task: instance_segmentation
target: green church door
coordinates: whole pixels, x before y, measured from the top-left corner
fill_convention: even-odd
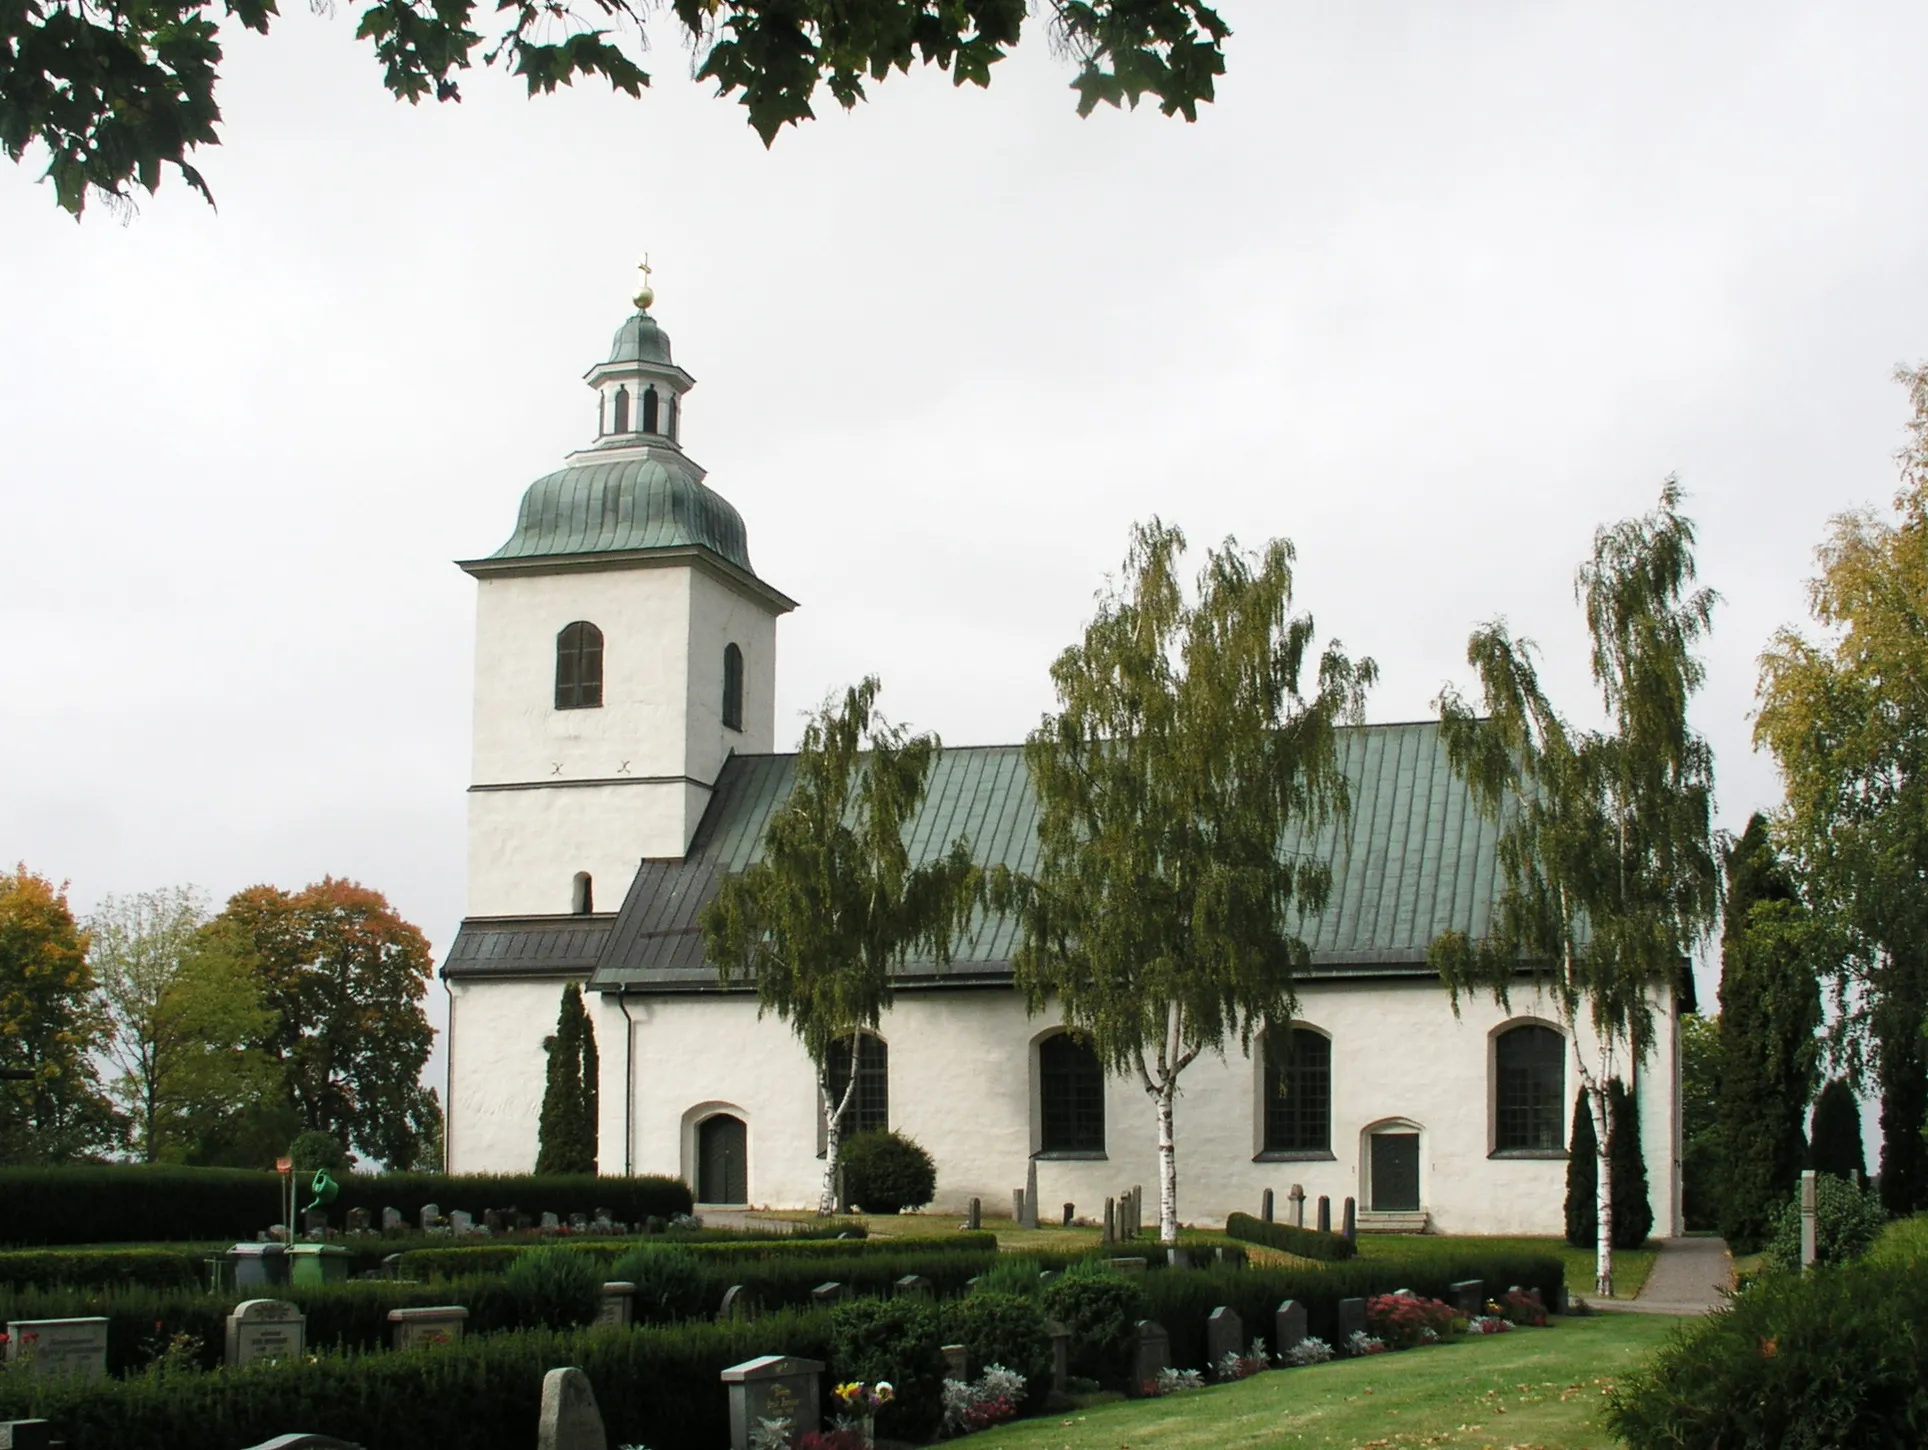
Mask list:
[[[1371,1210],[1375,1212],[1415,1212],[1421,1207],[1419,1176],[1419,1134],[1411,1132],[1388,1132],[1371,1135]]]
[[[708,1204],[733,1205],[747,1204],[747,1128],[742,1120],[729,1114],[719,1114],[703,1121],[699,1127],[698,1158],[698,1200]]]

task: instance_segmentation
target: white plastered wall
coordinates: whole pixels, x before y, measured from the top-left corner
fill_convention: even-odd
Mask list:
[[[1332,1160],[1255,1162],[1257,1067],[1233,1046],[1226,1060],[1202,1056],[1182,1076],[1177,1115],[1180,1212],[1185,1222],[1219,1222],[1232,1211],[1256,1212],[1263,1189],[1274,1188],[1281,1218],[1291,1183],[1304,1185],[1309,1223],[1318,1195],[1331,1197],[1336,1226],[1344,1197],[1364,1198],[1359,1162],[1370,1126],[1393,1119],[1415,1124],[1421,1133],[1421,1195],[1436,1231],[1467,1234],[1557,1234],[1563,1231],[1564,1159],[1491,1157],[1491,1032],[1504,1022],[1553,1017],[1528,994],[1517,994],[1509,1013],[1482,999],[1465,1001],[1457,1020],[1439,986],[1409,980],[1305,987],[1300,1018],[1333,1040]],[[728,1110],[748,1124],[748,1197],[753,1204],[795,1208],[814,1204],[821,1179],[812,1070],[789,1028],[773,1016],[759,1020],[751,997],[631,997],[636,1037],[632,1123],[634,1169],[696,1179],[696,1126],[711,1113]],[[938,1207],[959,1212],[972,1195],[1006,1213],[1012,1188],[1022,1186],[1035,1135],[1033,1044],[1057,1025],[1050,1017],[1029,1018],[1013,992],[977,991],[901,993],[881,1029],[889,1047],[891,1124],[930,1149],[939,1166]],[[1144,1184],[1155,1203],[1156,1167],[1152,1105],[1135,1081],[1113,1079],[1107,1089],[1107,1157],[1102,1161],[1040,1159],[1040,1199],[1048,1215],[1070,1200],[1087,1217],[1127,1186]],[[1672,1080],[1671,1036],[1662,1017],[1662,1055],[1643,1064],[1641,1106],[1657,1234],[1671,1232],[1672,1095],[1653,1089]],[[621,1053],[604,1049],[605,1143],[612,1131],[606,1106],[622,1099]],[[1578,1081],[1569,1062],[1565,1094],[1568,1113]]]
[[[538,1146],[538,1127],[547,1063],[542,1041],[555,1031],[565,979],[450,982],[450,1054],[447,1106],[448,1169],[451,1173],[526,1172],[533,1168]],[[603,1052],[603,1031],[598,1023],[598,1047]],[[605,1158],[600,1165],[607,1171],[612,1166]]]

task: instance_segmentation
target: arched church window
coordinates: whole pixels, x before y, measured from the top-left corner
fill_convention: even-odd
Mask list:
[[[741,649],[733,642],[726,645],[723,660],[722,724],[729,729],[740,732],[743,728],[743,659]]]
[[[614,422],[612,432],[619,434],[629,432],[629,413],[630,397],[626,387],[620,385],[615,394],[614,407]]]
[[[586,621],[575,621],[564,627],[557,635],[555,685],[555,709],[597,708],[602,705],[603,661],[603,635],[596,626]]]
[[[641,404],[641,431],[652,434],[658,432],[659,410],[659,396],[653,385],[646,388],[642,395]]]
[[[861,1036],[856,1057],[856,1088],[841,1119],[841,1136],[847,1137],[856,1133],[888,1130],[888,1047],[881,1038],[866,1033]],[[833,1042],[828,1055],[828,1083],[832,1107],[840,1102],[851,1081],[852,1056],[850,1040],[844,1039]]]
[[[591,875],[586,872],[579,872],[574,875],[572,894],[572,909],[575,914],[590,914],[594,912],[593,883]]]
[[[666,396],[663,403],[665,419],[663,432],[673,441],[677,438],[678,420],[678,401],[673,393]]]
[[[1040,1152],[1101,1153],[1105,1150],[1104,1072],[1093,1048],[1082,1038],[1066,1031],[1047,1038],[1039,1045]]]
[[[1563,1146],[1565,1040],[1559,1032],[1545,1025],[1527,1024],[1504,1031],[1495,1039],[1495,1081],[1494,1151],[1559,1151]]]
[[[1267,1153],[1322,1154],[1330,1153],[1332,1089],[1330,1039],[1316,1029],[1269,1027],[1263,1038],[1263,1074],[1264,1094],[1263,1149]]]

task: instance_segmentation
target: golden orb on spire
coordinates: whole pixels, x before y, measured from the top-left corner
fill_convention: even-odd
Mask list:
[[[654,293],[649,281],[652,269],[647,252],[638,267],[643,279],[640,287],[632,299],[639,311],[647,311],[654,301]]]

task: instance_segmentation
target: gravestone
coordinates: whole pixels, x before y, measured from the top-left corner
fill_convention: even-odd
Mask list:
[[[1025,1191],[1021,1188],[1012,1190],[1013,1220],[1015,1224],[1022,1226],[1025,1214]]]
[[[1105,1259],[1104,1263],[1115,1271],[1127,1274],[1141,1274],[1147,1271],[1149,1260],[1142,1256],[1125,1256]]]
[[[895,1286],[898,1294],[925,1298],[932,1298],[933,1288],[930,1280],[922,1276],[908,1273],[897,1280]]]
[[[967,1230],[973,1232],[979,1232],[982,1228],[981,1200],[976,1197],[969,1198],[967,1213]]]
[[[1341,1354],[1350,1353],[1349,1344],[1352,1334],[1366,1330],[1366,1300],[1362,1298],[1340,1299],[1337,1304],[1338,1342],[1334,1347]]]
[[[1062,1205],[1062,1227],[1069,1227],[1073,1225],[1075,1214],[1075,1203],[1067,1202]]]
[[[569,1367],[550,1370],[543,1379],[538,1434],[538,1450],[607,1450],[606,1433],[590,1382],[580,1368]]]
[[[0,1421],[0,1450],[51,1450],[53,1443],[51,1436],[51,1422],[43,1419]]]
[[[1290,1202],[1293,1227],[1304,1228],[1305,1196],[1302,1184],[1294,1183],[1288,1194],[1288,1201]]]
[[[1449,1284],[1448,1291],[1456,1313],[1470,1320],[1480,1317],[1484,1311],[1485,1298],[1483,1279],[1469,1279]]]
[[[569,1224],[572,1230],[579,1231],[586,1231],[589,1225],[589,1220],[586,1214],[578,1212],[569,1215]]]
[[[835,1305],[848,1297],[847,1287],[840,1282],[830,1281],[816,1286],[812,1291],[813,1303],[821,1307]]]
[[[1190,1250],[1184,1247],[1172,1246],[1167,1249],[1167,1263],[1169,1268],[1178,1269],[1189,1269],[1192,1265]]]
[[[439,1226],[441,1220],[439,1206],[433,1203],[429,1203],[422,1206],[419,1213],[419,1227],[421,1231],[427,1232]]]
[[[491,1209],[486,1209],[483,1216],[482,1223],[483,1227],[492,1234],[501,1232],[503,1228],[503,1217],[499,1210]]]
[[[1062,1271],[1050,1270],[1042,1270],[1038,1276],[1038,1283],[1040,1287],[1046,1286],[1053,1282],[1061,1276]]]
[[[514,1211],[511,1216],[513,1229],[518,1232],[527,1231],[533,1226],[534,1222],[530,1215],[519,1211]]]
[[[37,1378],[76,1378],[89,1381],[106,1378],[107,1336],[108,1318],[101,1316],[35,1320],[17,1319],[7,1322],[6,1363]]]
[[[391,1207],[384,1207],[381,1214],[381,1227],[383,1232],[387,1233],[402,1230],[405,1220],[399,1211]]]
[[[1163,1327],[1150,1320],[1139,1320],[1137,1324],[1137,1341],[1134,1372],[1136,1385],[1140,1387],[1155,1381],[1161,1371],[1169,1367],[1170,1362],[1168,1333]]]
[[[1342,1235],[1348,1240],[1356,1243],[1357,1233],[1355,1198],[1348,1196],[1343,1201]]]
[[[543,1212],[540,1216],[539,1224],[542,1229],[549,1230],[559,1229],[560,1223],[557,1215],[552,1212]]]
[[[327,1210],[319,1208],[303,1210],[302,1221],[304,1234],[316,1237],[326,1233],[329,1221]]]
[[[602,1296],[593,1326],[621,1328],[628,1327],[633,1321],[636,1284],[626,1281],[608,1281],[602,1285]]]
[[[749,1304],[746,1295],[745,1286],[738,1284],[729,1287],[723,1296],[717,1317],[721,1321],[744,1318],[748,1317]]]
[[[457,1209],[450,1212],[448,1216],[448,1225],[452,1234],[459,1236],[469,1233],[473,1226],[473,1216],[466,1211]]]
[[[383,1256],[381,1265],[382,1277],[393,1280],[400,1280],[402,1276],[401,1268],[403,1255],[399,1252]]]
[[[950,1344],[942,1346],[942,1353],[946,1362],[945,1379],[964,1382],[969,1380],[968,1350],[964,1344]]]
[[[1317,1201],[1317,1231],[1324,1233],[1331,1233],[1331,1208],[1329,1196],[1321,1195]]]
[[[1114,1198],[1107,1197],[1104,1202],[1104,1210],[1101,1243],[1107,1245],[1114,1244],[1117,1240],[1117,1225]]]
[[[1207,1341],[1208,1359],[1214,1370],[1227,1354],[1243,1358],[1246,1348],[1240,1316],[1228,1306],[1218,1306],[1207,1319]]]
[[[1068,1326],[1057,1320],[1046,1320],[1043,1326],[1052,1343],[1052,1391],[1057,1394],[1068,1394],[1069,1370],[1069,1359],[1071,1336]]]
[[[1234,1245],[1219,1245],[1214,1248],[1214,1257],[1219,1266],[1239,1270],[1245,1269],[1249,1256],[1244,1248]]]
[[[799,1437],[820,1429],[819,1382],[825,1366],[822,1362],[786,1356],[764,1356],[723,1369],[721,1378],[728,1391],[732,1450],[750,1450],[750,1436],[766,1418],[789,1420],[793,1436]]]
[[[391,1326],[391,1347],[397,1351],[451,1343],[461,1340],[468,1309],[459,1305],[391,1309],[386,1316]]]
[[[1281,1302],[1275,1312],[1275,1352],[1283,1357],[1307,1337],[1307,1317],[1304,1305],[1295,1300],[1288,1299]]]
[[[305,1316],[296,1304],[272,1299],[251,1299],[240,1303],[226,1318],[225,1345],[225,1362],[228,1367],[239,1367],[259,1361],[292,1361],[300,1359],[305,1351]]]
[[[1038,1206],[1039,1195],[1036,1159],[1028,1160],[1026,1185],[1024,1195],[1024,1216],[1019,1227],[1030,1230],[1035,1230],[1039,1227]]]
[[[1818,1257],[1817,1228],[1817,1171],[1810,1169],[1802,1171],[1800,1183],[1800,1241],[1801,1267],[1805,1269],[1814,1265]]]
[[[1273,1188],[1267,1187],[1262,1191],[1260,1216],[1261,1221],[1269,1224],[1274,1221],[1274,1209],[1275,1205],[1274,1192]]]
[[[349,1209],[345,1217],[345,1228],[347,1232],[354,1233],[368,1232],[371,1222],[371,1215],[366,1208],[357,1207]]]

